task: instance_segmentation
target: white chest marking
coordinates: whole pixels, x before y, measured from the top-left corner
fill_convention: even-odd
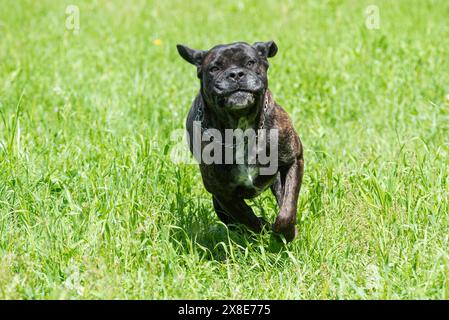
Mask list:
[[[246,186],[247,187],[251,187],[251,188],[255,187],[253,182],[257,177],[259,174],[259,169],[256,167],[250,167],[246,165],[240,165],[238,169],[238,173],[236,177],[236,180],[237,184]]]
[[[238,165],[236,177],[236,184],[239,185],[251,188],[255,188],[254,184],[254,180],[259,176],[259,168],[256,166],[250,166],[247,164]],[[237,127],[242,130],[245,131],[245,130],[253,127],[253,122],[248,121],[247,117],[243,117],[239,119]],[[248,152],[248,146],[245,142],[244,149],[244,153],[247,154]]]

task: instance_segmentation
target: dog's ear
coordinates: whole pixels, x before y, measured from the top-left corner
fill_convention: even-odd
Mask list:
[[[270,41],[266,42],[256,42],[253,44],[253,48],[255,48],[259,55],[264,57],[266,58],[270,58],[275,56],[278,50],[278,48],[275,42],[273,41]]]
[[[177,48],[178,52],[182,58],[183,58],[188,62],[198,67],[201,65],[204,58],[207,52],[208,51],[196,50],[192,49],[186,46],[179,44],[178,43]]]

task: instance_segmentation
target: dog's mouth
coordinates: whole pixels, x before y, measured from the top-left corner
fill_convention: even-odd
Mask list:
[[[256,99],[255,98],[255,93],[250,91],[244,90],[239,90],[241,89],[231,92],[225,99],[225,106],[230,109],[235,110],[245,109],[248,108],[252,107],[255,103]]]

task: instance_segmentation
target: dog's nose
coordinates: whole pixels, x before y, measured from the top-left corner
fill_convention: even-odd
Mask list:
[[[236,81],[237,81],[241,80],[244,76],[245,78],[246,72],[240,69],[241,70],[234,70],[229,72],[228,77],[233,80]]]

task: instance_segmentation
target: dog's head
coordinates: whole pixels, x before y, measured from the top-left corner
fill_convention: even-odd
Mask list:
[[[267,78],[268,61],[267,58],[272,57],[277,53],[277,45],[272,41],[267,42],[257,42],[251,46],[245,42],[240,42],[224,45],[218,45],[207,51],[195,50],[182,45],[177,45],[178,52],[185,60],[197,67],[197,73],[201,83],[201,91],[204,98],[209,106],[217,110],[228,112],[250,112],[257,103],[263,96],[268,85]]]

